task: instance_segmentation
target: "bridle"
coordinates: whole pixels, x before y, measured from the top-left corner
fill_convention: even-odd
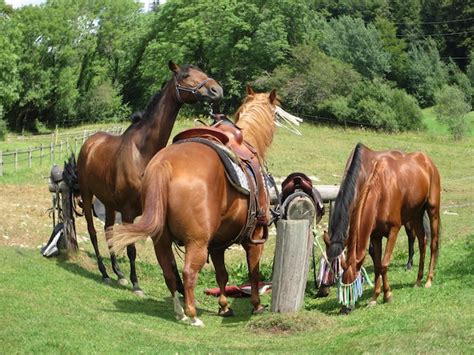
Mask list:
[[[177,80],[176,76],[175,74],[174,79],[175,87],[177,100],[181,103],[185,103],[184,102],[181,97],[180,92],[181,91],[192,93],[197,100],[198,98],[198,90],[203,87],[206,83],[214,79],[209,77],[206,79],[197,84],[196,86],[192,87],[188,87],[180,85]]]

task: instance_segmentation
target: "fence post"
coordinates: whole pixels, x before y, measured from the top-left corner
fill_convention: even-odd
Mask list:
[[[18,149],[15,149],[14,158],[14,169],[16,173],[18,166]]]
[[[83,143],[84,143],[86,139],[86,133],[87,135],[86,131],[87,133],[86,129],[84,129],[83,138]]]
[[[0,152],[0,176],[3,176],[3,153],[1,149]]]
[[[32,166],[32,149],[33,148],[29,147],[28,152],[28,166],[31,170]]]
[[[52,141],[50,144],[50,162],[53,162],[54,160],[54,144]]]
[[[44,153],[43,148],[44,150],[43,145],[43,143],[41,143],[40,148],[40,166],[42,166],[43,162],[43,155]]]

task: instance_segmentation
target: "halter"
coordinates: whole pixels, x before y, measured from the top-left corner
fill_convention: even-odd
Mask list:
[[[193,87],[188,87],[180,85],[177,80],[176,75],[174,77],[175,88],[176,92],[176,96],[178,100],[178,102],[183,103],[184,103],[179,92],[182,91],[188,92],[192,93],[195,97],[196,98],[198,98],[198,90],[204,86],[205,84],[211,80],[215,80],[212,78],[208,78],[202,81],[195,86]]]

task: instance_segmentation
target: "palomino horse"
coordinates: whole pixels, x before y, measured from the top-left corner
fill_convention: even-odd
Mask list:
[[[332,234],[327,256],[332,260],[342,253],[344,244],[348,247],[346,258],[341,258],[343,273],[340,283],[341,287],[350,287],[358,280],[369,242],[373,245],[372,256],[374,262],[375,280],[375,285],[373,297],[369,305],[375,305],[377,298],[381,291],[381,283],[383,279],[384,302],[388,302],[393,298],[387,276],[387,271],[398,233],[402,225],[410,222],[419,238],[420,252],[419,270],[415,286],[420,285],[423,274],[426,243],[426,238],[423,226],[423,215],[426,211],[430,220],[431,238],[431,256],[428,275],[425,287],[430,287],[434,276],[434,270],[438,252],[438,244],[440,217],[440,177],[437,169],[429,157],[419,151],[396,158],[386,156],[375,161],[357,200],[349,226],[348,237],[345,241],[342,234]],[[382,236],[388,237],[384,255],[382,260]],[[357,299],[351,291],[352,305]]]
[[[120,136],[111,135],[103,132],[97,133],[87,139],[80,151],[77,164],[77,171],[84,211],[89,233],[97,259],[99,269],[105,282],[110,280],[99,252],[92,214],[92,205],[94,195],[105,205],[106,214],[105,227],[106,233],[111,233],[111,227],[114,223],[116,210],[121,213],[123,222],[130,223],[141,213],[141,201],[140,196],[143,174],[148,163],[159,150],[166,146],[179,110],[184,102],[190,104],[206,100],[211,101],[220,100],[223,96],[223,90],[219,84],[196,67],[190,65],[181,68],[170,61],[169,68],[173,72],[173,76],[164,86],[161,91],[154,96],[148,105],[141,120],[133,124]],[[134,245],[129,245],[126,250],[130,261],[130,277],[135,293],[142,294],[137,279],[135,267],[136,250]],[[115,255],[111,253],[112,267],[122,285],[127,283],[118,265]]]
[[[344,174],[338,194],[331,215],[329,236],[325,235],[324,240],[328,248],[329,242],[328,237],[334,235],[336,239],[346,239],[350,221],[359,194],[367,180],[372,168],[373,164],[377,161],[385,157],[399,158],[405,156],[405,152],[398,150],[375,151],[370,149],[359,142],[351,153],[345,167]],[[415,233],[414,227],[410,221],[405,224],[405,229],[408,239],[409,254],[406,266],[407,270],[411,269],[413,264]],[[329,285],[321,285],[317,295],[324,297],[329,294]],[[423,224],[426,234],[429,234],[429,224],[425,215]],[[373,250],[370,247],[369,251]]]
[[[151,236],[154,241],[156,256],[162,268],[167,285],[174,300],[175,311],[178,320],[183,320],[190,316],[192,325],[204,324],[196,317],[194,290],[197,280],[198,273],[205,263],[209,251],[216,270],[216,279],[221,292],[218,302],[220,306],[219,314],[225,316],[231,313],[225,294],[225,286],[228,280],[228,276],[224,263],[224,252],[226,247],[234,242],[246,225],[250,201],[248,197],[240,192],[229,183],[222,163],[217,153],[207,145],[196,142],[185,142],[168,146],[155,156],[146,169],[143,186],[143,216],[136,224],[120,226],[109,242],[112,250],[116,251],[147,236]],[[247,87],[247,96],[236,115],[236,123],[241,129],[245,141],[254,147],[260,161],[264,159],[266,152],[272,141],[276,123],[275,118],[278,111],[275,90],[270,93],[255,93]],[[240,241],[246,252],[251,284],[251,301],[254,313],[263,311],[258,292],[259,272],[259,262],[263,248],[263,226],[257,226],[251,239],[247,237]],[[176,294],[176,281],[171,268],[171,244],[174,240],[184,244],[186,253],[183,274],[185,293],[185,315]]]

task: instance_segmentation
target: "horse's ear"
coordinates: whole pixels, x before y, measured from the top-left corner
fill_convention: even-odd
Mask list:
[[[246,87],[246,94],[249,95],[254,95],[255,93],[255,92],[249,84],[247,84]]]
[[[274,89],[270,92],[269,99],[270,103],[273,104],[274,104],[277,98],[276,90]]]
[[[179,66],[172,61],[170,60],[168,64],[169,65],[169,69],[175,73],[177,74],[179,72],[180,68]]]

